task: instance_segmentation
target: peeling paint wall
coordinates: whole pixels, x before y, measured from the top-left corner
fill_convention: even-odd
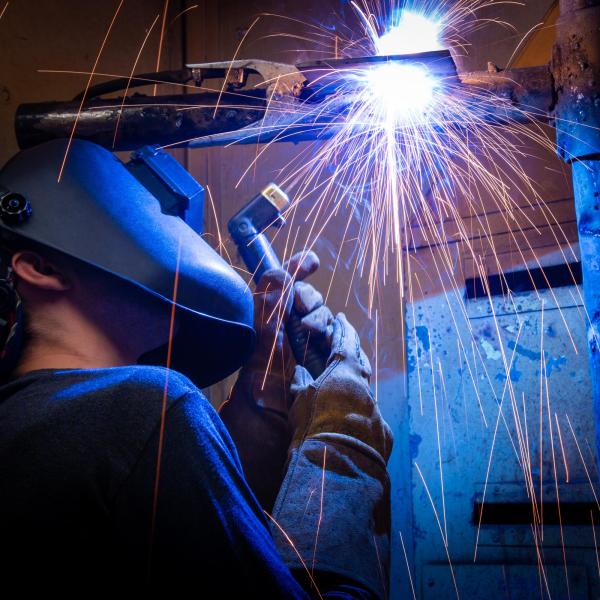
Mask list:
[[[567,597],[560,527],[555,513],[557,493],[566,516],[570,504],[577,503],[582,523],[563,527],[571,598],[597,597],[600,593],[591,516],[581,505],[595,506],[594,487],[598,481],[593,453],[594,431],[585,339],[585,323],[579,289],[575,286],[515,295],[510,301],[497,297],[491,305],[487,298],[465,302],[458,296],[449,301],[436,295],[420,301],[408,319],[408,328],[421,331],[416,346],[409,345],[409,399],[411,439],[418,440],[413,449],[413,522],[416,574],[424,599],[454,593],[444,540],[460,583],[469,590],[469,599],[490,598],[489,585],[498,578],[499,565],[529,567],[529,573],[520,573],[530,582],[518,589],[509,577],[503,584],[510,598],[520,589],[519,598],[540,597],[536,547],[542,547],[552,598]],[[536,539],[529,522],[518,524],[532,504],[532,488],[543,518],[544,506],[547,518]],[[444,315],[453,312],[460,323],[461,337],[452,335]],[[480,528],[476,506],[483,501],[484,524]],[[500,522],[493,523],[497,510],[503,511]]]

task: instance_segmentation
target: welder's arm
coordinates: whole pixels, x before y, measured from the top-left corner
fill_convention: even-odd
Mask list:
[[[289,567],[300,574],[306,565],[315,572],[347,577],[364,586],[382,598],[386,596],[389,552],[389,482],[386,466],[392,447],[391,432],[381,416],[369,387],[370,363],[361,348],[357,333],[341,313],[335,318],[331,353],[326,371],[315,381],[304,368],[297,366],[291,390],[295,399],[289,416],[294,430],[286,476],[272,512],[276,524],[271,528],[280,553]]]
[[[234,445],[220,419],[199,391],[191,391],[168,407],[162,427],[160,421],[149,440],[139,448],[132,471],[123,474],[123,481],[116,491],[116,497],[106,499],[106,526],[102,532],[93,532],[99,541],[109,537],[111,541],[107,558],[113,566],[112,580],[122,579],[121,594],[138,597],[147,592],[150,597],[180,598],[199,597],[242,599],[259,598],[278,600],[308,600],[319,595],[310,585],[301,586],[281,559],[269,531],[267,520],[244,478]],[[338,576],[322,581],[319,591],[323,600],[373,600],[373,596],[363,586]]]
[[[311,334],[311,343],[321,345],[325,356],[329,356],[333,315],[324,304],[321,294],[303,280],[318,268],[319,260],[313,252],[293,256],[285,266],[287,270],[267,271],[261,278],[255,291],[255,326],[258,336],[256,351],[241,371],[228,400],[219,412],[236,445],[248,483],[264,508],[270,512],[284,476],[284,469],[293,432],[288,421],[288,413],[292,400],[290,388],[294,367],[294,360],[284,335],[284,327],[293,305],[297,313],[304,317],[301,324]]]

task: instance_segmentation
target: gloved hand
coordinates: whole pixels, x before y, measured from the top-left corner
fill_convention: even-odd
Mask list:
[[[323,303],[322,295],[311,285],[303,281],[319,268],[319,260],[314,252],[296,254],[285,264],[283,269],[267,271],[261,278],[256,288],[254,322],[257,333],[257,344],[253,354],[240,373],[238,379],[239,385],[250,386],[253,400],[258,406],[286,415],[292,400],[289,390],[295,362],[284,334],[284,328],[293,305],[297,314],[302,316],[302,328],[310,334],[313,342],[325,342],[325,356],[329,355],[333,316],[331,312]]]
[[[267,271],[261,278],[255,290],[254,322],[257,333],[257,343],[254,353],[242,369],[226,403],[221,407],[220,414],[236,444],[248,483],[263,507],[270,510],[280,487],[292,431],[286,417],[293,398],[289,391],[295,363],[284,334],[284,328],[293,304],[298,314],[303,315],[302,323],[315,342],[322,344],[325,354],[329,355],[333,316],[323,302],[321,294],[312,286],[302,281],[319,268],[319,259],[313,252],[294,255],[281,270]]]
[[[389,482],[386,466],[392,447],[392,436],[389,428],[381,416],[369,387],[370,364],[360,346],[358,335],[342,313],[335,318],[331,353],[326,371],[314,381],[305,369],[297,366],[291,390],[295,400],[290,413],[290,422],[294,430],[286,475],[274,507],[273,516],[277,525],[272,530],[279,551],[290,568],[300,573],[304,568],[297,553],[301,555],[308,568],[320,572],[341,575],[363,584],[380,597],[385,597],[389,554]],[[294,549],[278,527],[284,531],[294,544]]]
[[[326,371],[315,381],[303,367],[296,366],[291,392],[295,399],[289,419],[295,431],[292,447],[309,438],[326,438],[332,436],[341,436],[366,445],[365,451],[375,451],[378,457],[386,462],[391,451],[392,441],[391,431],[381,416],[370,389],[369,383],[372,372],[370,362],[361,347],[358,335],[343,313],[339,313],[334,321],[332,345]]]

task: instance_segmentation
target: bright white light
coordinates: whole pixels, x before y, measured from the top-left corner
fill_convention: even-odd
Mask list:
[[[388,63],[372,69],[367,75],[367,83],[369,92],[376,102],[380,104],[386,119],[396,121],[405,119],[418,120],[432,103],[434,97],[435,83],[424,68],[417,65],[409,65],[393,63]]]
[[[431,20],[424,16],[410,11],[402,11],[398,23],[390,29],[376,41],[377,53],[381,55],[387,55],[408,54],[439,50],[443,49],[441,42],[441,22]]]

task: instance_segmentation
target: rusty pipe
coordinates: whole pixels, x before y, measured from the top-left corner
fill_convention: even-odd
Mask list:
[[[135,94],[124,99],[91,99],[82,108],[79,102],[51,102],[19,105],[15,119],[15,130],[18,143],[22,150],[53,139],[69,137],[77,120],[77,137],[89,140],[114,150],[134,150],[146,145],[160,144],[164,145],[179,144],[189,140],[215,133],[240,129],[257,122],[265,115],[265,103],[264,92],[250,92],[243,95],[243,103],[239,95],[210,93],[168,96],[148,96]]]
[[[552,59],[552,67],[557,97],[557,102],[554,112],[558,154],[572,166],[572,173],[582,267],[584,300],[588,322],[588,343],[595,423],[597,456],[600,456],[600,0],[560,0],[560,17],[557,24],[557,36]]]

